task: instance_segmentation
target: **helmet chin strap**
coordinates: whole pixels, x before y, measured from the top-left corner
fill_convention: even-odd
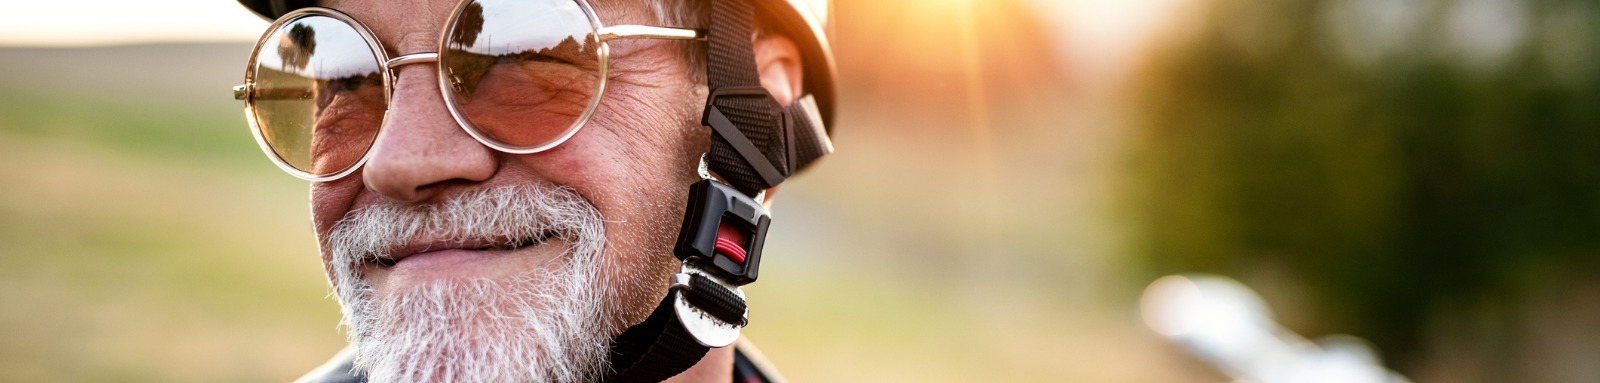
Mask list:
[[[681,262],[680,272],[674,275],[666,295],[646,320],[627,329],[612,343],[610,367],[603,383],[658,382],[683,372],[699,362],[710,348],[726,347],[738,339],[740,330],[749,322],[744,292],[738,287],[756,281],[764,240],[771,220],[761,201],[765,190],[775,186],[811,162],[833,150],[813,98],[808,95],[784,108],[760,84],[751,40],[755,10],[749,0],[712,0],[708,36],[707,80],[710,91],[701,124],[712,128],[712,146],[700,162],[701,180],[691,185],[682,227],[673,253]]]
[[[704,179],[691,186],[688,208],[674,253],[681,261],[680,271],[672,277],[668,293],[645,321],[626,330],[614,342],[611,351],[611,374],[604,382],[657,382],[674,376],[696,364],[710,348],[726,347],[738,339],[740,330],[748,321],[744,292],[737,286],[754,280],[766,231],[770,218],[757,201],[713,179]]]

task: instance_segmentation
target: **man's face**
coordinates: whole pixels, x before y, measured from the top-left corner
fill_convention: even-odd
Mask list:
[[[696,121],[704,92],[689,80],[683,42],[625,41],[611,44],[610,81],[603,100],[591,120],[569,141],[551,150],[529,155],[505,154],[481,145],[459,127],[442,100],[431,64],[398,67],[387,121],[367,163],[355,175],[312,186],[312,211],[323,260],[345,309],[346,317],[366,365],[428,370],[397,373],[435,381],[462,373],[427,367],[427,356],[459,364],[469,357],[452,353],[482,353],[484,343],[514,343],[516,338],[546,338],[531,351],[486,356],[550,361],[543,354],[566,352],[550,349],[571,341],[606,340],[648,315],[665,291],[665,280],[677,267],[670,253],[688,184],[695,180],[695,163],[709,141]],[[334,0],[324,3],[363,22],[394,56],[436,50],[440,31],[456,2],[449,0],[398,2],[367,0]],[[605,24],[657,24],[641,4],[614,4],[591,1]],[[456,341],[461,347],[404,348],[409,341]],[[583,336],[539,333],[541,324],[587,334]],[[406,363],[387,363],[379,359],[409,353]],[[536,319],[503,320],[514,315],[544,316]]]

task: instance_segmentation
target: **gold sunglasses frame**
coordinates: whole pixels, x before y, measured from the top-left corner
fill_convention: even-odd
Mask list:
[[[528,154],[546,151],[564,143],[581,130],[597,109],[608,84],[609,42],[613,40],[640,39],[705,40],[705,30],[637,25],[604,26],[586,0],[564,0],[575,2],[586,16],[598,42],[598,86],[586,109],[563,134],[551,141],[537,146],[519,147],[504,145],[484,135],[463,115],[454,99],[450,96],[448,71],[441,65],[440,52],[447,52],[449,31],[455,29],[461,14],[473,0],[462,0],[452,11],[446,24],[440,33],[437,51],[412,53],[390,58],[387,50],[363,23],[344,13],[330,8],[315,7],[303,8],[283,15],[272,23],[256,44],[248,60],[244,84],[233,87],[234,99],[246,101],[245,112],[248,125],[259,146],[278,167],[298,178],[312,182],[326,182],[340,179],[360,168],[368,161],[372,152],[372,144],[368,144],[360,159],[348,167],[332,174],[321,176],[295,168],[277,154],[266,141],[255,108],[255,70],[261,50],[276,31],[285,24],[306,17],[317,16],[328,17],[344,23],[356,31],[365,41],[372,54],[383,66],[382,72],[386,110],[379,125],[374,142],[386,131],[396,68],[406,65],[433,62],[441,96],[450,112],[461,128],[483,145],[508,154]]]

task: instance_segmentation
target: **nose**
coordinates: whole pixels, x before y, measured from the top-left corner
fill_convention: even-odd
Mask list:
[[[433,65],[406,65],[394,62],[396,72],[394,87],[383,128],[363,169],[363,182],[368,189],[388,198],[403,202],[416,202],[428,199],[453,185],[478,183],[489,179],[498,168],[495,153],[467,134],[450,113],[441,95]]]

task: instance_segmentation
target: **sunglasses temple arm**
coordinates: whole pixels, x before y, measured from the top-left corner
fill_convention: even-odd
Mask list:
[[[313,89],[309,88],[282,88],[266,90],[256,89],[247,85],[234,86],[234,99],[239,100],[253,99],[256,100],[306,100],[315,97],[315,93]]]
[[[599,29],[600,40],[607,41],[625,39],[658,39],[681,40],[706,40],[706,31],[698,29],[691,29],[645,26],[640,25],[617,25]]]

